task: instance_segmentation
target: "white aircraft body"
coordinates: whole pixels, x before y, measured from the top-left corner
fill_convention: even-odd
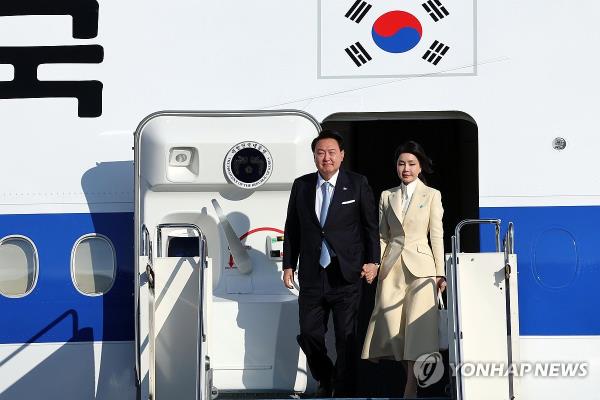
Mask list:
[[[449,349],[440,370],[428,370],[423,387],[438,380],[439,395],[462,399],[519,399],[600,398],[597,383],[600,379],[600,299],[595,293],[600,261],[597,242],[600,217],[600,181],[595,177],[600,139],[594,132],[599,93],[600,59],[593,50],[599,34],[599,2],[454,0],[301,0],[226,1],[4,0],[0,6],[0,123],[2,127],[0,214],[0,399],[183,399],[254,395],[276,397],[313,392],[315,385],[295,338],[298,333],[298,289],[288,290],[282,284],[281,250],[288,198],[294,178],[315,171],[309,144],[322,128],[335,129],[344,136],[346,157],[343,167],[366,175],[377,198],[382,190],[398,185],[393,158],[394,148],[410,138],[421,143],[435,162],[429,183],[442,192],[448,279]],[[396,397],[401,367],[361,362],[359,396]],[[373,301],[374,287],[364,284],[359,329],[363,334]]]

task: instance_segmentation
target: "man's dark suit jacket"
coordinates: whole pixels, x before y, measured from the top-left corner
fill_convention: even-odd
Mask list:
[[[299,280],[301,285],[317,284],[320,280],[320,266],[319,261],[322,242],[324,237],[337,256],[343,278],[351,284],[359,280],[363,264],[368,263],[380,263],[380,247],[377,210],[372,191],[365,176],[340,169],[332,199],[329,208],[325,226],[321,227],[315,211],[315,202],[317,179],[317,172],[305,175],[296,179],[293,184],[290,196],[285,227],[283,253],[283,268],[292,267],[295,271],[299,258]]]

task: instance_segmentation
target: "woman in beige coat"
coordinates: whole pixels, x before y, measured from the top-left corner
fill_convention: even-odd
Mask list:
[[[420,178],[422,171],[431,172],[431,161],[417,142],[409,141],[398,148],[395,155],[397,171],[401,181],[400,186],[384,191],[381,195],[379,210],[379,224],[382,256],[374,308],[368,328],[361,358],[376,361],[383,358],[403,361],[407,372],[407,380],[404,397],[416,397],[417,383],[413,368],[415,360],[422,355],[438,351],[436,289],[445,290],[443,234],[441,193],[437,190],[426,186]]]

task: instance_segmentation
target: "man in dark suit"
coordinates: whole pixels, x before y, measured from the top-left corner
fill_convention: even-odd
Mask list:
[[[343,138],[334,131],[323,131],[311,144],[315,162],[318,172],[305,175],[296,179],[293,184],[290,196],[285,227],[283,263],[284,272],[283,280],[286,287],[293,288],[293,276],[299,258],[299,310],[300,332],[298,342],[305,354],[313,376],[319,382],[318,397],[330,397],[334,390],[337,397],[351,396],[354,391],[356,321],[360,297],[360,280],[363,276],[370,284],[375,277],[380,259],[380,247],[376,206],[371,189],[365,176],[339,169],[344,157]],[[337,357],[335,367],[327,354],[325,338],[330,311],[334,322]]]

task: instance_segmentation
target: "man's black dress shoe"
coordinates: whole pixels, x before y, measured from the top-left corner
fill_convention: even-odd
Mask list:
[[[331,398],[332,396],[332,384],[330,380],[326,380],[324,381],[320,381],[316,393],[316,397],[319,398]]]

